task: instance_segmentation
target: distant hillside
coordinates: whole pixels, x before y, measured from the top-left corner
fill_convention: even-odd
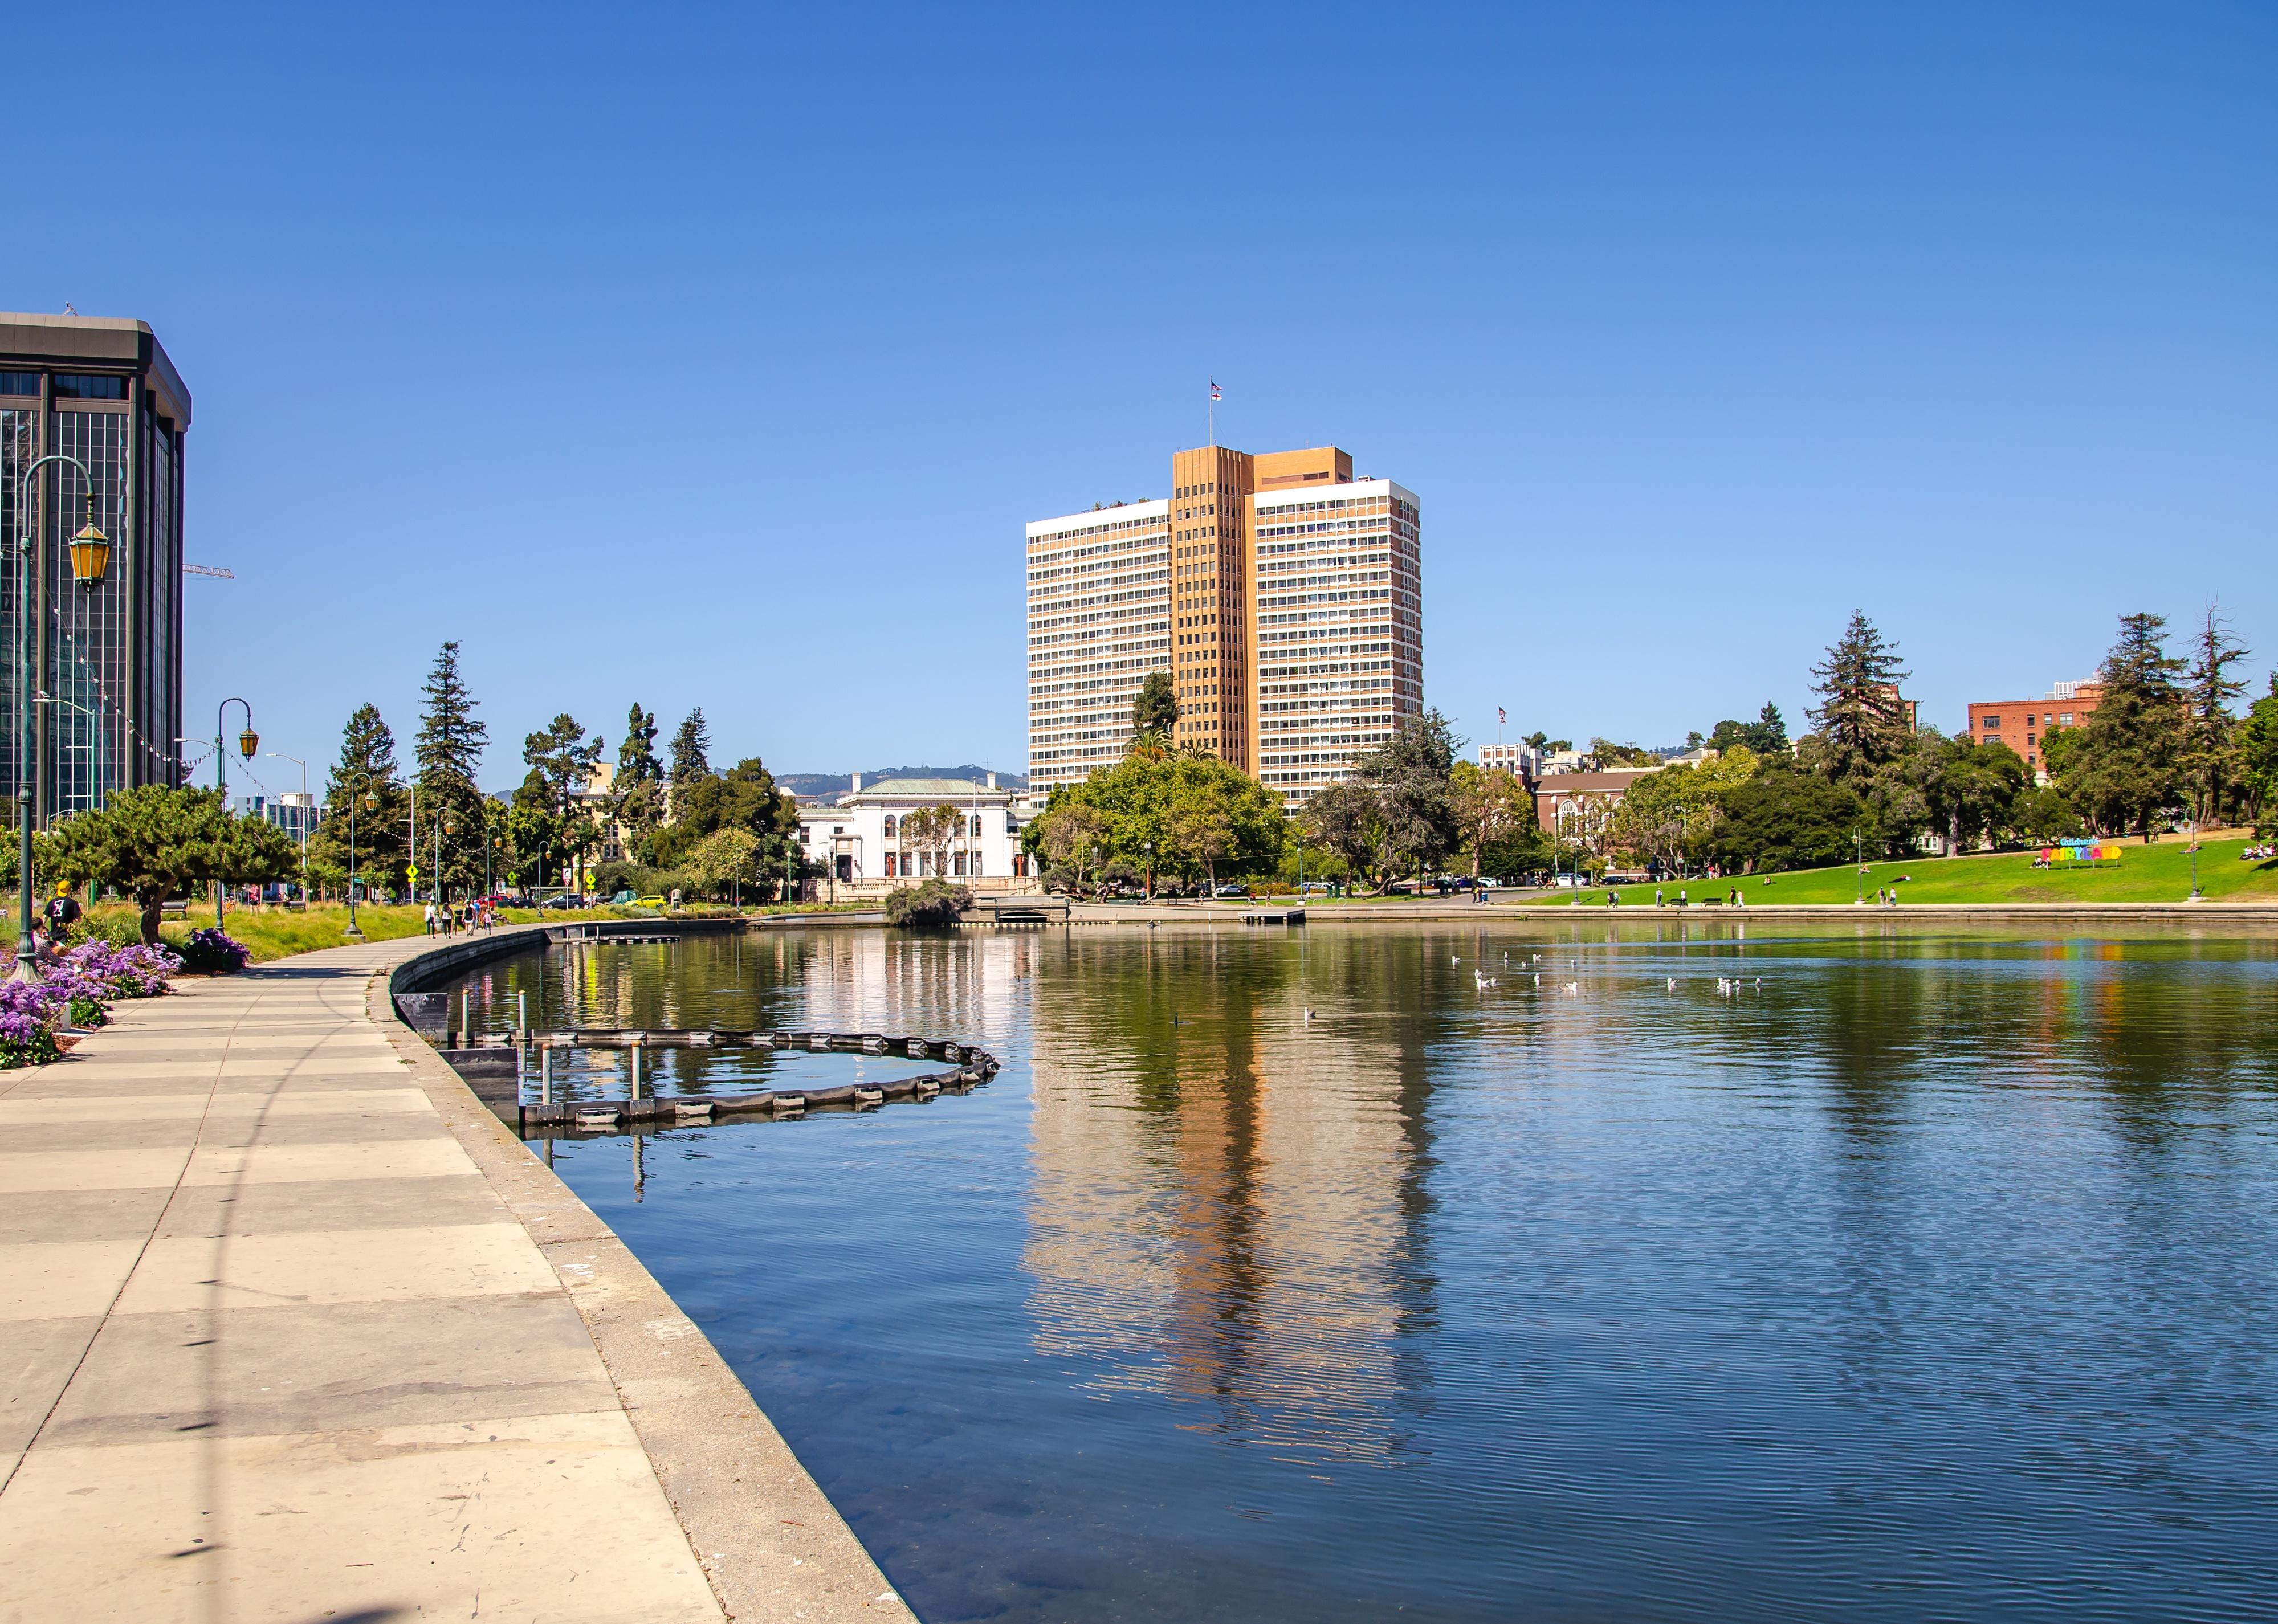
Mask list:
[[[989,769],[973,763],[955,766],[909,766],[863,771],[864,782],[873,784],[884,778],[934,777],[969,780],[977,783],[985,782]],[[817,797],[845,793],[852,789],[852,774],[776,774],[776,784],[799,797]],[[1025,774],[998,770],[998,782],[1000,789],[1021,789],[1028,787]]]

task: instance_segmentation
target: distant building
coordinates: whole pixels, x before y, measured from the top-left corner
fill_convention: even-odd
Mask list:
[[[855,896],[875,895],[928,878],[941,877],[979,890],[1007,891],[1030,888],[1028,859],[1019,848],[1021,823],[1013,803],[1028,792],[998,788],[994,773],[983,782],[960,779],[885,779],[866,787],[858,773],[850,792],[799,805],[801,855]],[[940,845],[915,841],[905,827],[910,814],[947,804],[960,815],[950,837]]]
[[[1132,703],[1150,672],[1170,674],[1181,711],[1174,743],[1204,749],[1271,786],[1293,807],[1347,776],[1356,758],[1386,741],[1403,718],[1423,711],[1419,512],[1416,496],[1388,479],[1355,479],[1350,454],[1333,446],[1254,454],[1213,446],[1173,454],[1171,499],[1105,507],[1026,526],[1030,785],[1041,789],[1075,782],[1123,757],[1132,738]]]
[[[1663,770],[1660,765],[1614,768],[1594,772],[1555,773],[1538,782],[1535,790],[1535,808],[1539,827],[1553,833],[1573,820],[1597,821],[1610,814],[1636,781]]]
[[[257,817],[276,826],[297,844],[313,833],[324,819],[325,810],[320,798],[313,794],[288,792],[276,796],[262,795],[241,797],[238,809],[240,815]]]
[[[2043,699],[1970,702],[1967,733],[1980,744],[2005,743],[2022,759],[2038,783],[2047,780],[2041,743],[2049,727],[2076,727],[2096,710],[2100,701],[2102,685],[2092,680],[2057,682]]]
[[[1529,782],[1542,774],[1542,752],[1534,747],[1525,743],[1511,744],[1481,744],[1479,748],[1479,764],[1483,770],[1508,772]]]
[[[32,540],[34,804],[38,821],[104,804],[117,789],[151,783],[180,784],[183,458],[192,403],[181,379],[147,324],[127,319],[0,313],[0,546]],[[27,473],[41,458],[58,454],[76,460],[93,481],[93,521],[111,545],[106,574],[98,586],[78,585],[70,560],[70,539],[89,522],[88,484],[69,463],[48,463],[31,481],[29,511],[19,507]],[[12,652],[0,690],[0,791],[14,800],[22,761]],[[0,570],[0,629],[14,627],[17,570]]]

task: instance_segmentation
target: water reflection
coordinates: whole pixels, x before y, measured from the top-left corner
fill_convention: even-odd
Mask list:
[[[1102,1391],[1158,1391],[1196,1407],[1181,1426],[1325,1463],[1382,1461],[1402,1448],[1394,1396],[1429,1380],[1420,1361],[1400,1367],[1400,1337],[1411,1318],[1429,1314],[1432,1287],[1422,1228],[1423,1062],[1409,1032],[1334,1031],[1304,1018],[1303,957],[1253,955],[1221,936],[1153,934],[1118,1001],[1040,1000],[1034,1030],[1033,1173],[1026,1253],[1036,1348],[1047,1357],[1084,1356],[1084,1385]],[[1051,969],[1056,983],[1107,976],[1121,944],[1078,937]]]
[[[1597,919],[1472,927],[1199,933],[1097,929],[919,939],[849,931],[587,952],[500,965],[477,987],[477,1008],[553,1023],[817,1026],[971,1035],[1007,1064],[995,1084],[944,1107],[562,1144],[561,1171],[638,1251],[734,1363],[921,1615],[932,1620],[1505,1619],[2190,1619],[2252,1615],[2278,1580],[2278,1176],[2273,941],[2152,932],[2128,941],[1902,934],[1886,920],[1801,935],[1739,921]],[[718,1075],[895,1062],[680,1050],[687,1087]]]

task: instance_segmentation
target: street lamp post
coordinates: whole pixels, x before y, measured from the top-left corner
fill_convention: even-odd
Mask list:
[[[2200,888],[2198,877],[2198,844],[2196,818],[2188,823],[2190,849],[2192,882],[2190,900],[2203,900],[2203,893]]]
[[[308,828],[313,809],[309,800],[306,761],[280,752],[264,752],[267,757],[291,761],[301,767],[302,801],[300,810],[302,903],[305,908],[310,899],[308,879]]]
[[[1863,905],[1863,881],[1865,874],[1862,852],[1862,839],[1855,827],[1854,833],[1854,862],[1856,872],[1854,905]]]
[[[245,724],[238,738],[242,756],[249,761],[258,751],[258,734],[253,729],[249,704],[241,698],[232,697],[224,699],[218,706],[216,746],[217,787],[222,797],[223,807],[226,812],[226,709],[230,703],[236,703],[244,708]],[[225,883],[218,880],[216,885],[217,929],[224,926]]]
[[[349,819],[348,890],[348,920],[344,934],[349,939],[362,940],[363,935],[356,917],[356,887],[358,883],[355,831],[355,816],[359,797],[366,807],[376,811],[378,805],[378,795],[369,792],[360,797],[351,794],[348,802]]]
[[[38,980],[32,896],[33,831],[36,755],[32,741],[32,693],[34,687],[30,605],[32,567],[36,550],[30,521],[32,480],[49,463],[68,464],[79,471],[87,488],[88,523],[74,538],[70,550],[75,579],[91,588],[99,585],[107,571],[109,542],[94,523],[95,485],[86,466],[72,456],[51,453],[33,461],[24,471],[19,488],[16,603],[18,643],[19,890],[19,933],[16,980]]]

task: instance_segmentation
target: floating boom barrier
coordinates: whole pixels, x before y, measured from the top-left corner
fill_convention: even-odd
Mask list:
[[[581,1132],[612,1132],[650,1126],[693,1125],[732,1116],[801,1117],[811,1109],[872,1109],[893,1101],[927,1102],[944,1093],[961,1094],[991,1079],[1001,1067],[994,1056],[971,1044],[913,1036],[776,1030],[573,1028],[457,1035],[457,1043],[442,1050],[443,1056],[502,1119],[526,1132],[565,1129]],[[641,1092],[641,1057],[647,1049],[715,1049],[749,1048],[788,1052],[856,1054],[946,1062],[951,1069],[870,1083],[723,1094],[658,1095]],[[629,1050],[630,1088],[626,1098],[575,1101],[553,1097],[552,1051],[569,1048]],[[540,1097],[534,1103],[525,1098],[534,1079]],[[531,1050],[538,1051],[533,1080]]]

